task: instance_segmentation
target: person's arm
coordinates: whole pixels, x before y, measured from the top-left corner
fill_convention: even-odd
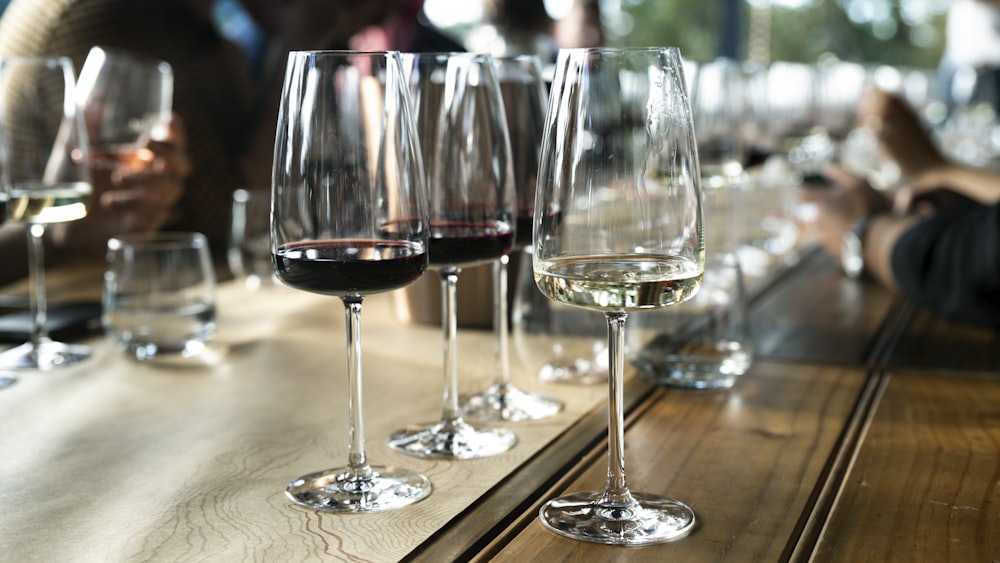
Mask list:
[[[986,205],[967,203],[944,208],[902,233],[894,245],[891,258],[892,268],[901,292],[909,298],[945,317],[965,324],[1000,327],[1000,204]]]
[[[1000,201],[1000,174],[989,170],[956,163],[949,163],[929,170],[898,190],[896,197],[896,208],[901,209],[911,208],[927,195],[944,187],[968,198],[987,205]]]

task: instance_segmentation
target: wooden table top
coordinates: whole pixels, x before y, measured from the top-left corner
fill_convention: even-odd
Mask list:
[[[551,420],[510,424],[520,441],[509,453],[480,460],[454,462],[416,459],[389,450],[384,437],[404,424],[437,420],[443,383],[440,327],[399,323],[392,293],[366,299],[363,315],[366,437],[371,462],[404,466],[428,474],[435,489],[425,501],[391,512],[351,515],[318,513],[294,506],[283,497],[284,485],[302,473],[345,464],[348,444],[345,398],[343,310],[338,300],[277,287],[254,292],[233,281],[220,287],[220,361],[198,370],[164,369],[128,361],[98,334],[87,341],[96,351],[93,360],[62,371],[21,374],[19,383],[0,392],[0,557],[12,561],[450,561],[454,560],[503,561],[1000,561],[1000,379],[995,332],[956,327],[918,310],[870,283],[847,280],[823,254],[806,252],[799,263],[757,287],[751,308],[757,356],[750,371],[729,391],[701,393],[651,387],[630,372],[626,392],[626,468],[631,488],[681,499],[695,510],[700,524],[690,536],[676,542],[640,548],[620,548],[572,541],[545,530],[536,518],[539,505],[563,492],[602,488],[607,465],[606,387],[544,384],[515,360],[514,384],[563,399],[567,408]],[[464,329],[459,335],[462,392],[486,388],[494,374],[490,331]]]

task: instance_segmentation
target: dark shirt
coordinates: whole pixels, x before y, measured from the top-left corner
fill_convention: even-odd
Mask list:
[[[973,203],[963,203],[944,208],[904,233],[893,248],[891,260],[893,272],[903,294],[915,302],[947,318],[960,323],[988,327],[1000,327],[1000,203],[987,206]]]

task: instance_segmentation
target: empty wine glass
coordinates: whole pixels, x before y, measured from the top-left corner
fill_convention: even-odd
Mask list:
[[[522,55],[494,58],[504,107],[512,151],[516,204],[515,250],[530,247],[538,157],[546,100],[545,86],[542,81],[540,64],[536,56]],[[470,418],[517,421],[546,418],[559,412],[563,404],[558,400],[521,390],[512,384],[510,373],[508,298],[508,266],[511,255],[505,254],[493,263],[493,294],[496,371],[493,384],[485,390],[466,398],[462,406],[464,414]]]
[[[417,118],[428,181],[431,232],[430,245],[430,265],[441,277],[445,350],[444,367],[445,383],[442,418],[436,423],[412,425],[393,433],[389,440],[390,447],[407,454],[429,458],[468,459],[498,454],[511,448],[516,442],[516,435],[508,429],[473,426],[463,419],[457,395],[456,287],[462,268],[491,262],[511,251],[514,237],[514,192],[509,140],[497,76],[491,56],[464,53],[440,54],[405,54],[409,83],[414,96]]]
[[[26,223],[28,236],[30,310],[33,323],[30,341],[0,354],[0,368],[45,370],[71,365],[90,357],[90,347],[57,342],[48,338],[43,245],[47,225],[77,220],[86,216],[92,188],[89,170],[82,162],[88,150],[86,134],[81,114],[74,100],[75,75],[69,58],[13,58],[0,59],[0,167],[4,184],[9,196],[10,219]]]
[[[344,304],[347,330],[347,372],[350,450],[347,467],[306,474],[287,485],[286,494],[293,501],[308,508],[341,512],[374,511],[402,506],[426,497],[432,488],[427,477],[409,470],[369,465],[364,448],[360,314],[364,296],[403,287],[420,277],[428,266],[428,223],[423,170],[404,76],[397,52],[310,51],[290,53],[284,81],[275,146],[272,193],[271,246],[276,276],[292,288],[339,297]]]
[[[665,307],[690,299],[701,286],[705,258],[697,150],[679,50],[675,48],[640,49],[575,49],[559,51],[544,130],[535,209],[533,270],[538,288],[552,300],[604,313],[608,326],[609,358],[609,465],[605,490],[574,493],[546,502],[538,513],[543,524],[557,533],[578,540],[628,546],[655,543],[680,538],[692,531],[696,517],[689,507],[675,500],[630,491],[625,476],[623,414],[624,329],[629,312]]]
[[[90,143],[89,164],[96,169],[113,169],[119,166],[140,169],[150,162],[154,155],[145,146],[148,141],[162,138],[166,133],[172,110],[173,78],[171,66],[164,61],[102,46],[94,46],[90,50],[81,68],[77,91],[78,102],[84,112]]]

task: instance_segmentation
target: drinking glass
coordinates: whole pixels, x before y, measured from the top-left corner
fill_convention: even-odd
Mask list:
[[[206,353],[208,343],[214,338],[216,327],[216,283],[208,240],[203,234],[194,232],[165,232],[156,234],[132,233],[119,235],[109,240],[103,297],[102,323],[106,332],[119,348],[136,360],[179,365],[196,365],[211,356]]]
[[[697,66],[694,76],[690,81],[689,95],[694,126],[697,133],[697,141],[706,219],[711,235],[707,243],[709,251],[733,252],[737,249],[742,233],[740,228],[745,221],[756,222],[762,218],[745,216],[744,196],[749,180],[744,168],[748,153],[742,134],[745,111],[743,84],[743,69],[736,61],[720,58]]]
[[[81,69],[77,90],[77,100],[84,113],[90,143],[89,164],[96,169],[113,169],[119,166],[140,169],[151,161],[154,155],[145,146],[148,141],[162,138],[166,133],[172,110],[173,78],[171,66],[164,61],[102,46],[95,46],[90,49]]]
[[[232,210],[227,255],[228,264],[234,276],[238,278],[242,277],[247,288],[254,289],[272,285],[275,280],[273,268],[271,262],[269,225],[270,219],[270,190],[240,188],[233,191],[232,199]]]
[[[492,56],[464,53],[405,54],[410,87],[414,95],[419,133],[427,171],[430,213],[430,265],[441,277],[445,385],[441,420],[435,423],[411,425],[393,433],[389,439],[390,446],[401,452],[424,458],[467,459],[499,454],[516,444],[516,435],[508,429],[473,426],[463,419],[457,395],[456,286],[462,268],[492,262],[511,251],[514,237],[514,195],[510,145],[497,77]]]
[[[287,485],[286,494],[293,502],[313,509],[338,512],[365,512],[401,507],[428,496],[432,485],[424,475],[405,469],[370,465],[366,457],[362,410],[361,308],[365,296],[400,288],[421,277],[428,265],[428,224],[424,176],[406,83],[397,52],[303,51],[289,53],[278,119],[273,172],[271,240],[275,274],[288,286],[305,291],[339,297],[344,305],[347,330],[347,377],[350,446],[347,466],[306,474]]]
[[[556,533],[578,540],[629,546],[663,542],[684,536],[694,528],[695,514],[682,502],[629,490],[624,466],[623,389],[625,326],[629,312],[666,307],[690,299],[700,288],[705,260],[699,166],[692,122],[679,49],[671,48],[636,49],[573,49],[559,51],[546,119],[535,206],[533,271],[538,288],[550,299],[604,313],[608,327],[609,357],[609,465],[605,490],[574,493],[548,501],[539,510],[541,522]]]
[[[670,309],[647,311],[637,314],[630,329],[627,343],[628,359],[638,369],[640,376],[654,384],[672,387],[703,390],[730,389],[752,364],[753,350],[747,307],[747,295],[739,257],[732,253],[706,254],[703,283],[697,295],[688,301]]]
[[[519,268],[512,314],[514,348],[520,358],[543,382],[577,385],[606,384],[608,375],[607,326],[602,316],[593,314],[589,311],[551,300],[540,291],[535,282],[532,270],[532,253],[526,248]]]
[[[530,247],[538,157],[546,100],[545,86],[541,78],[540,64],[536,56],[522,55],[494,58],[498,76],[512,151],[516,206],[515,251]],[[496,371],[493,384],[485,390],[466,398],[462,406],[464,414],[470,418],[514,421],[546,418],[560,412],[562,405],[561,401],[518,389],[511,381],[509,344],[510,322],[508,315],[508,266],[511,255],[505,254],[493,263],[493,294]]]
[[[74,70],[69,58],[14,58],[0,59],[0,166],[3,184],[9,195],[10,219],[27,224],[28,241],[30,310],[33,323],[30,341],[0,354],[0,368],[46,370],[74,364],[89,357],[91,352],[88,346],[60,343],[50,339],[46,328],[47,308],[44,275],[43,240],[47,225],[77,220],[86,216],[92,188],[90,172],[83,163],[88,147],[82,116],[74,102]]]

